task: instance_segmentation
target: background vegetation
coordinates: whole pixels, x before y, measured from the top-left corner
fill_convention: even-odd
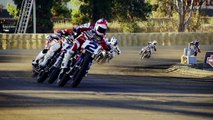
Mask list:
[[[213,19],[205,16],[201,15],[201,6],[206,0],[145,0],[126,0],[36,0],[37,4],[37,33],[44,33],[51,32],[55,29],[71,28],[75,25],[77,25],[88,22],[94,22],[102,17],[107,18],[110,23],[110,27],[109,32],[184,32],[207,31],[213,31]],[[17,18],[21,7],[21,2],[24,0],[13,0],[18,7],[8,4],[7,9],[14,18]],[[53,22],[53,18],[67,18],[71,20],[66,20],[59,22]],[[31,21],[28,31],[32,33],[32,23]],[[67,8],[67,3],[71,4],[71,9]]]

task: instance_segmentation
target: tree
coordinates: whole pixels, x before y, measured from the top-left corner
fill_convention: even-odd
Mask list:
[[[76,23],[76,21],[81,22],[93,21],[94,22],[99,19],[102,18],[108,18],[106,19],[110,21],[112,20],[117,21],[124,25],[125,27],[123,28],[127,28],[127,31],[132,32],[134,32],[137,25],[136,23],[137,21],[146,20],[146,19],[151,11],[151,5],[147,3],[144,2],[144,0],[98,0],[71,0],[72,4],[75,5],[79,5],[77,9],[78,9],[78,12],[76,12],[77,10],[76,9],[71,12],[76,14],[73,14],[74,19],[71,19]],[[74,18],[79,18],[77,19]]]
[[[149,3],[145,3],[144,0],[113,0],[112,5],[113,5],[112,8],[113,19],[119,22],[120,22],[123,27],[123,31],[126,32],[136,32],[138,27],[137,23],[135,22],[140,21],[147,20],[147,18],[151,12],[152,7]]]
[[[74,6],[75,6],[72,11],[72,23],[75,24],[81,24],[89,21],[94,22],[101,18],[107,18],[109,21],[111,17],[111,1],[113,0],[102,0],[104,1],[98,0],[71,0],[71,4]]]
[[[193,15],[193,12],[195,16],[196,14],[197,12],[198,14],[199,15],[195,17],[199,17],[199,19],[197,21],[197,26],[200,21],[200,12],[201,7],[204,2],[204,0],[176,0],[176,9],[179,15],[179,27],[178,31],[180,32],[184,32],[186,27],[189,25]]]
[[[172,0],[148,0],[146,1],[152,5],[152,13],[153,17],[172,17],[172,15],[174,8],[173,10],[174,6],[174,1]]]
[[[18,18],[18,11],[15,5],[14,5],[10,3],[8,3],[7,6],[7,10],[11,16],[12,15],[14,18]]]
[[[200,19],[200,13],[202,4],[206,1],[204,0],[148,0],[150,3],[155,4],[156,10],[155,8],[157,16],[153,16],[156,17],[173,17],[174,20],[175,18],[177,13],[178,15],[178,31],[180,32],[184,32],[186,28],[187,29],[190,31],[195,31],[200,25],[201,20]]]
[[[52,10],[51,8],[51,13],[52,13],[54,17],[69,18],[71,18],[71,11],[72,10],[68,9],[67,4],[70,0],[56,0],[53,5]]]
[[[46,33],[53,32],[53,27],[52,16],[54,15],[60,17],[70,17],[71,15],[70,10],[66,7],[66,3],[70,0],[59,0],[61,1],[55,0],[36,0],[36,18],[37,32],[40,33]],[[17,15],[19,15],[21,7],[21,4],[23,0],[13,0],[14,2],[17,6]],[[29,32],[33,32],[32,17],[30,19],[27,31]]]

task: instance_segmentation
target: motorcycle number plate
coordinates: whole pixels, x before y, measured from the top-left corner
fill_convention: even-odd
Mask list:
[[[88,40],[87,40],[83,43],[82,48],[89,52],[93,54],[98,54],[98,52],[100,48],[100,47],[96,42]]]

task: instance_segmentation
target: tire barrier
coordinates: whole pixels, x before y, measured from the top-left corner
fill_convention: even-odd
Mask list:
[[[195,39],[199,39],[201,45],[213,45],[213,36],[212,32],[204,32],[184,33],[172,32],[170,33],[109,33],[108,32],[107,37],[111,37],[113,36],[118,38],[119,40],[119,45],[122,46],[142,46],[146,45],[148,41],[152,41],[155,40],[157,41],[159,46],[165,46],[182,45],[186,45],[191,41]],[[39,49],[44,47],[45,41],[47,34],[7,34],[4,33],[0,34],[0,49]]]
[[[9,49],[38,49],[43,48],[46,41],[45,40],[47,34],[0,34],[0,49],[4,49],[2,50]]]

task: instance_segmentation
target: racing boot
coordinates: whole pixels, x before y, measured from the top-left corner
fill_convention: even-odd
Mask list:
[[[37,66],[38,65],[38,61],[44,57],[45,56],[45,52],[44,54],[42,50],[36,57],[35,60],[32,61],[32,65],[35,66]]]

